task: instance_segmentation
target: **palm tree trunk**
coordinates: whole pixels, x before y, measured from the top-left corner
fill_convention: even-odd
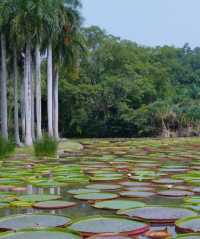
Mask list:
[[[49,42],[48,47],[48,58],[47,75],[47,94],[48,100],[47,98],[48,104],[48,108],[47,106],[48,112],[48,133],[51,138],[53,135],[53,93],[52,89],[53,85],[53,79],[52,60],[52,44],[53,43]]]
[[[24,60],[24,67],[23,78],[21,82],[20,96],[21,106],[21,119],[22,135],[22,140],[24,143],[25,139],[26,131],[26,126],[25,111],[25,84],[26,72],[26,68],[25,70],[26,66],[25,59]]]
[[[41,65],[40,48],[40,44],[37,44],[36,46],[35,53],[36,61],[35,59],[36,65],[36,83],[35,81],[36,87],[36,112],[37,130],[37,138],[39,138],[39,140],[42,136],[41,121],[42,123],[41,108]]]
[[[15,141],[18,146],[20,146],[21,145],[19,133],[19,117],[18,100],[18,76],[17,59],[17,54],[16,47],[14,47],[13,52],[13,58],[14,76],[14,125]]]
[[[25,143],[27,146],[31,146],[32,144],[31,119],[31,79],[30,73],[31,61],[31,50],[30,41],[27,41],[26,48],[26,53],[25,70],[25,107],[25,114],[26,126]]]
[[[53,121],[54,137],[57,139],[59,139],[59,134],[58,121],[59,113],[58,96],[58,87],[59,73],[58,69],[55,68],[54,71],[53,88],[53,110],[54,108]]]
[[[8,140],[8,122],[7,101],[7,74],[6,57],[6,42],[5,35],[3,34],[1,34],[1,127],[2,137]]]
[[[32,60],[32,56],[31,58],[31,62],[30,73],[30,79],[31,95],[31,124],[32,138],[34,142],[35,139],[35,83],[34,78],[35,80],[34,73],[34,65]]]

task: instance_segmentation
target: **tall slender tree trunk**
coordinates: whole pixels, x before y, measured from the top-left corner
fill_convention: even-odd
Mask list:
[[[53,93],[52,89],[53,85],[53,77],[52,60],[52,45],[51,40],[48,45],[48,58],[47,75],[47,94],[48,100],[47,98],[48,104],[48,108],[47,106],[48,112],[48,132],[49,136],[53,137]]]
[[[40,45],[41,44],[37,43],[35,51],[35,55],[36,59],[35,58],[36,66],[36,82],[35,80],[36,88],[36,112],[37,130],[37,138],[39,138],[39,140],[42,136],[42,131],[41,124],[42,120],[41,111],[41,62],[40,49]]]
[[[26,129],[26,125],[25,108],[25,87],[26,71],[26,59],[24,59],[24,67],[23,76],[21,82],[20,93],[21,109],[20,107],[21,111],[21,121],[22,135],[22,139],[23,143],[25,141]]]
[[[7,101],[7,73],[6,56],[6,42],[5,35],[3,34],[1,34],[1,129],[2,137],[8,140],[8,122]]]
[[[59,72],[57,68],[55,66],[54,68],[54,72],[53,76],[54,74],[53,85],[53,112],[54,110],[53,117],[53,121],[54,137],[57,139],[59,139],[59,127],[58,122],[59,112],[58,95],[58,86],[59,76]]]
[[[32,60],[32,56],[31,58],[31,62],[30,73],[30,79],[31,95],[31,126],[32,138],[33,142],[35,139],[35,79],[34,81],[35,77],[34,75],[35,73],[35,69],[34,64]]]
[[[20,146],[21,145],[19,133],[19,116],[18,99],[18,75],[17,58],[17,54],[16,47],[14,47],[13,52],[13,60],[14,76],[14,125],[15,141],[18,146]]]
[[[31,123],[31,74],[30,70],[31,66],[31,45],[29,40],[28,40],[26,45],[26,49],[25,72],[25,114],[26,126],[25,143],[27,146],[31,146],[32,144],[32,140]]]

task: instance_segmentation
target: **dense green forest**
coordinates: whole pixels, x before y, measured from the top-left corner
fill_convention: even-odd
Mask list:
[[[136,43],[118,38],[108,34],[98,27],[94,26],[82,30],[85,43],[85,49],[79,53],[80,60],[72,67],[62,69],[59,91],[60,111],[60,131],[63,136],[74,137],[129,137],[162,136],[166,137],[200,135],[200,48],[191,49],[187,43],[181,48],[166,46],[156,48],[141,46]]]

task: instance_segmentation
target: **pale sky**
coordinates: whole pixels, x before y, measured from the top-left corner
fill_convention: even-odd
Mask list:
[[[140,44],[152,46],[163,45],[168,44],[166,45],[182,46],[186,43],[189,43],[193,47],[200,46],[200,0],[82,0],[83,6],[82,12],[85,19],[85,26],[97,25],[104,29],[109,33],[122,38],[132,40]]]

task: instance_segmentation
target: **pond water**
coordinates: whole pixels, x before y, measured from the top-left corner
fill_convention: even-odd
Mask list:
[[[175,210],[175,215],[166,215],[170,213],[169,208],[181,208],[191,213],[191,215],[198,215],[200,211],[200,142],[194,139],[164,140],[138,140],[118,139],[102,140],[94,139],[92,140],[78,140],[85,147],[75,152],[60,152],[60,158],[56,159],[46,160],[36,159],[27,155],[18,154],[14,157],[1,162],[0,175],[0,201],[6,207],[0,208],[0,216],[3,217],[16,214],[33,213],[63,215],[75,221],[88,216],[113,216],[119,214],[118,217],[131,218],[146,222],[151,226],[150,230],[167,230],[172,236],[168,238],[175,238],[177,234],[175,229],[173,217],[178,218],[183,218]],[[29,201],[26,207],[15,202],[28,202],[19,196],[28,194],[33,195],[38,194],[59,195],[63,201],[76,202],[76,205],[68,208],[60,209],[35,209],[31,206],[37,202]],[[152,207],[152,211],[148,211],[138,214],[134,211],[121,210],[113,209],[104,209],[104,204],[95,209],[94,204],[106,199],[135,201],[144,203],[147,210]],[[143,234],[136,237],[138,238],[151,238]],[[160,213],[154,207],[162,207]],[[200,225],[197,225],[198,231],[200,231]],[[168,219],[173,221],[165,222]],[[124,208],[126,208],[126,203],[124,203]],[[77,191],[73,189],[82,189]]]

